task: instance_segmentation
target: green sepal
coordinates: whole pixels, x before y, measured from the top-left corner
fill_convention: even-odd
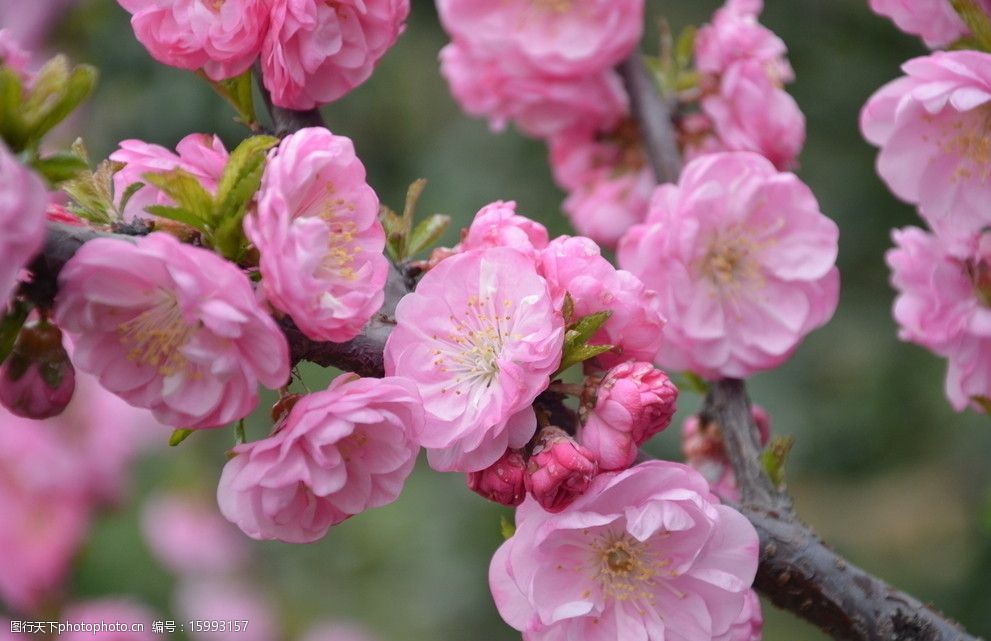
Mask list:
[[[170,436],[168,443],[170,447],[177,447],[187,439],[190,435],[194,433],[194,430],[188,429],[175,429]]]
[[[788,455],[794,444],[794,437],[775,437],[761,454],[761,462],[764,469],[775,486],[779,487],[784,483],[785,469],[785,463]]]
[[[514,523],[503,514],[500,518],[500,532],[504,540],[508,540],[515,534],[516,528]]]

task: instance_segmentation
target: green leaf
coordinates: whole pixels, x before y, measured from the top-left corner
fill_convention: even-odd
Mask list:
[[[183,208],[179,207],[159,205],[152,205],[145,208],[148,213],[158,217],[175,221],[195,228],[205,232],[208,232],[204,221],[191,212]]]
[[[574,317],[575,304],[572,296],[566,290],[564,301],[563,300],[562,312],[563,318],[566,325],[570,326]]]
[[[247,244],[243,231],[242,221],[252,200],[260,185],[265,166],[268,150],[278,143],[278,139],[268,136],[254,136],[245,140],[232,152],[217,188],[217,205],[213,213],[212,218],[215,229],[213,236],[214,247],[223,255],[232,260],[237,260]]]
[[[239,119],[242,123],[252,128],[258,123],[254,105],[252,90],[252,73],[250,69],[240,75],[226,80],[218,81],[212,80],[201,70],[196,73],[209,83],[216,93],[225,99],[236,111]]]
[[[270,136],[252,136],[241,142],[230,155],[229,159],[217,187],[217,200],[221,202],[231,197],[231,193],[238,192],[240,183],[257,172],[259,167],[264,165],[267,152],[279,142],[277,138]]]
[[[503,514],[500,518],[500,531],[504,539],[507,540],[515,534],[516,528],[514,523]]]
[[[761,461],[764,469],[775,486],[780,487],[784,481],[785,465],[786,459],[794,444],[794,437],[775,437],[761,454]]]
[[[561,364],[555,374],[551,377],[552,379],[572,366],[594,358],[613,349],[615,345],[595,345],[581,344],[566,350],[563,356]]]
[[[198,227],[208,226],[213,217],[214,205],[213,196],[205,189],[196,177],[182,169],[173,169],[165,172],[150,172],[143,175],[145,181],[157,187],[174,201],[179,207],[200,220]]]
[[[186,429],[175,429],[170,436],[169,441],[169,447],[176,447],[185,441],[190,435],[194,433],[194,430]]]
[[[606,310],[583,317],[576,322],[567,333],[567,335],[573,336],[573,344],[577,345],[588,341],[604,324],[609,319],[612,314],[612,310]]]
[[[707,382],[695,373],[685,371],[687,372],[683,372],[683,376],[687,383],[687,388],[699,394],[707,394],[709,390],[709,386]]]
[[[76,177],[65,182],[60,188],[72,198],[74,204],[69,207],[73,212],[87,220],[99,224],[108,224],[114,221],[114,211],[112,179],[114,173],[122,166],[118,162],[104,161],[97,168],[95,172],[87,171],[79,172]]]
[[[244,444],[246,441],[245,425],[245,421],[242,419],[237,422],[235,429],[235,444],[238,445]]]
[[[383,205],[380,208],[379,217],[385,231],[387,240],[386,249],[390,257],[394,262],[398,263],[402,261],[402,257],[405,251],[405,236],[403,232],[404,223],[403,219],[387,206]]]
[[[54,72],[53,79],[60,80],[65,78],[60,85],[52,90],[48,88],[41,89],[41,95],[36,95],[39,91],[38,83],[33,87],[25,107],[27,128],[30,132],[30,142],[35,143],[73,112],[95,90],[98,74],[95,68],[88,65],[78,65],[69,72],[67,78],[58,71]],[[58,56],[50,64],[56,63]]]
[[[127,205],[130,200],[139,190],[145,186],[145,183],[138,182],[127,186],[120,198],[118,207],[121,212],[125,210]]]
[[[678,37],[674,46],[674,55],[675,61],[680,69],[688,68],[691,64],[694,53],[694,46],[697,33],[697,28],[693,25],[689,25],[682,30]]]
[[[59,152],[46,157],[34,160],[31,165],[53,185],[73,179],[80,173],[89,169],[87,161],[72,152]]]
[[[28,139],[28,134],[23,115],[23,89],[19,76],[12,70],[0,64],[0,134],[12,150],[16,153],[24,150]]]
[[[7,314],[0,318],[0,364],[9,356],[15,345],[19,333],[25,322],[30,311],[30,306],[19,302],[14,302]]]
[[[974,39],[984,51],[991,51],[991,19],[982,7],[978,0],[951,0],[952,6],[970,30]]]
[[[448,227],[451,221],[450,217],[439,214],[434,214],[418,223],[409,236],[408,247],[408,255],[413,256],[435,245]]]

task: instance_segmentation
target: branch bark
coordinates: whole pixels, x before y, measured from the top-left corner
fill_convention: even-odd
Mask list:
[[[712,383],[702,410],[703,419],[715,422],[720,428],[742,497],[741,512],[749,518],[761,538],[760,560],[755,587],[776,605],[810,622],[837,639],[856,641],[977,641],[957,624],[913,597],[893,588],[880,579],[851,564],[822,542],[795,514],[790,496],[783,489],[776,487],[763,469],[757,429],[750,412],[750,403],[744,382],[728,379]],[[676,143],[670,105],[660,94],[638,52],[620,67],[630,97],[632,110],[638,118],[645,148],[659,183],[676,181],[681,164]]]

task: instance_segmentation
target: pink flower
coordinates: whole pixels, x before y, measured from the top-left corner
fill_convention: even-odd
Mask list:
[[[870,7],[875,13],[891,19],[899,29],[906,33],[920,37],[929,48],[940,48],[951,44],[968,34],[969,30],[952,6],[949,0],[870,0]]]
[[[81,629],[75,629],[59,634],[59,639],[65,641],[156,641],[162,637],[152,632],[152,623],[161,618],[146,606],[123,598],[106,598],[98,600],[77,603],[64,609],[59,616],[59,621],[64,624],[79,624]],[[93,631],[94,626],[97,630],[110,628],[105,631]],[[139,624],[142,628],[132,628]],[[89,627],[81,627],[84,623]]]
[[[403,31],[410,7],[409,0],[343,0],[330,3],[319,0],[272,0],[271,26],[264,40],[261,58],[263,82],[276,106],[303,111],[336,100],[367,80],[378,62]]]
[[[488,118],[492,131],[502,131],[510,121],[525,135],[539,138],[552,136],[570,128],[609,129],[627,112],[627,98],[619,76],[611,69],[578,76],[558,77],[545,74],[501,56],[481,53],[458,41],[444,47],[440,54],[441,70],[461,108],[470,115]]]
[[[29,71],[30,59],[30,54],[22,48],[15,34],[8,28],[0,29],[0,65],[4,66],[13,71],[23,83],[29,82],[31,75]],[[5,20],[0,20],[0,24],[7,24]],[[0,15],[5,13],[0,9]]]
[[[544,74],[575,77],[594,74],[612,67],[628,55],[640,40],[644,15],[644,0],[596,0],[577,2],[570,0],[511,0],[495,3],[485,0],[438,0],[437,7],[444,27],[457,41],[462,40],[481,52],[508,58],[518,64],[527,65]]]
[[[711,23],[700,28],[694,42],[696,66],[701,73],[716,76],[724,74],[735,64],[741,62],[755,62],[766,71],[768,75],[778,83],[788,82],[793,79],[793,72],[785,57],[787,50],[783,41],[770,30],[758,23],[757,18],[763,9],[763,0],[727,0],[723,7],[716,12]]]
[[[248,279],[238,268],[210,251],[182,244],[168,234],[154,233],[131,242],[114,239],[97,239],[84,244],[61,272],[55,310],[56,323],[75,341],[73,361],[79,369],[96,375],[104,387],[135,406],[151,409],[160,422],[189,429],[217,427],[246,416],[258,403],[257,387],[260,382],[273,389],[285,384],[289,377],[288,343],[273,320],[259,307]]]
[[[144,175],[150,173],[163,173],[176,169],[187,171],[197,178],[207,191],[214,192],[230,156],[217,136],[205,134],[189,134],[178,143],[175,153],[163,147],[138,140],[126,140],[121,142],[118,150],[109,155],[110,160],[124,164],[123,168],[113,175],[113,184],[116,203],[119,208],[123,196],[131,185],[141,183],[146,184],[132,195],[121,213],[126,221],[151,217],[144,209],[151,205],[174,205],[173,201],[156,187],[147,184]]]
[[[991,112],[991,54],[973,51],[940,52],[911,60],[903,65],[906,76],[887,84],[872,96],[863,109],[860,124],[864,136],[880,149],[877,161],[878,173],[897,197],[919,206],[920,214],[951,251],[960,255],[967,254],[973,235],[991,223],[991,211],[985,205],[991,195],[991,151],[987,147],[986,122]]]
[[[41,248],[45,237],[45,212],[48,200],[48,192],[41,178],[21,165],[4,144],[0,141],[0,315],[6,311],[11,297],[19,283],[23,269]]]
[[[215,81],[235,77],[247,70],[258,56],[264,36],[268,28],[268,0],[118,0],[119,4],[132,15],[131,23],[137,38],[157,61],[170,66],[191,70],[202,69],[207,76]]]
[[[595,404],[589,413],[580,431],[580,443],[594,454],[601,470],[608,471],[625,469],[634,463],[641,445],[668,426],[676,410],[678,389],[665,374],[648,363],[630,361],[612,368],[602,380],[597,389]]]
[[[725,501],[739,502],[741,497],[719,425],[713,422],[703,423],[699,416],[691,416],[684,421],[682,429],[682,447],[687,463],[705,477],[714,493]],[[759,442],[762,447],[768,444],[771,434],[770,418],[766,411],[758,405],[751,405],[751,414],[758,431]]]
[[[25,418],[44,419],[58,415],[64,410],[72,398],[75,388],[75,373],[62,342],[62,334],[57,327],[45,322],[25,326],[21,329],[13,350],[0,366],[0,402],[12,413]]]
[[[616,639],[684,639],[688,641],[708,641],[728,632],[741,613],[758,566],[758,537],[748,520],[730,507],[720,505],[703,478],[689,467],[664,461],[647,461],[622,472],[598,475],[587,492],[559,514],[550,514],[528,499],[516,512],[516,533],[497,550],[489,570],[490,585],[498,610],[507,623],[524,634],[525,641],[547,641],[566,638],[587,641],[612,641]]]
[[[516,214],[516,203],[512,201],[496,201],[479,210],[456,250],[463,252],[499,247],[509,247],[528,256],[535,256],[538,251],[544,249],[548,243],[548,231],[543,225],[523,216]]]
[[[256,212],[245,220],[245,232],[261,253],[260,266],[266,298],[277,308],[291,315],[303,333],[315,340],[343,342],[355,337],[383,303],[384,289],[389,267],[384,254],[385,234],[378,220],[379,201],[373,189],[366,183],[365,168],[356,156],[351,139],[334,135],[324,128],[307,128],[285,138],[269,161],[264,176]]]
[[[805,118],[794,99],[772,81],[759,63],[753,61],[734,65],[721,77],[718,91],[704,96],[701,101],[701,108],[713,125],[715,140],[706,151],[753,151],[766,157],[781,171],[793,166],[805,140]]]
[[[235,447],[236,456],[225,465],[218,489],[218,500],[222,514],[252,538],[304,543],[321,539],[330,527],[358,513],[396,501],[413,467],[419,448],[411,438],[422,429],[423,415],[415,385],[403,378],[361,379],[347,373],[335,379],[327,390],[302,397],[269,438]]]
[[[956,411],[961,411],[969,406],[982,410],[976,399],[991,398],[991,378],[987,371],[987,359],[991,352],[991,236],[983,234],[970,255],[963,257],[954,256],[934,236],[916,228],[907,228],[893,232],[896,248],[888,252],[886,259],[892,271],[892,283],[899,293],[893,311],[901,339],[924,346],[941,356],[950,359],[945,391]]]
[[[598,246],[587,238],[562,236],[553,240],[541,254],[539,270],[547,281],[555,304],[561,307],[567,292],[573,300],[575,319],[609,310],[612,314],[602,327],[588,342],[595,345],[613,345],[614,349],[596,358],[596,362],[602,367],[608,368],[628,360],[653,360],[662,341],[661,330],[665,321],[660,311],[661,303],[656,294],[647,288],[641,280],[629,272],[615,269],[600,253]]]
[[[526,489],[539,505],[549,512],[559,512],[563,510],[585,492],[598,472],[598,465],[593,453],[579,444],[559,427],[544,427],[538,434],[536,443],[527,464],[525,479]]]
[[[356,625],[336,622],[315,625],[303,636],[301,641],[374,641],[374,637],[362,628]]]
[[[743,608],[734,623],[726,633],[718,637],[714,637],[713,641],[761,641],[763,629],[763,618],[760,600],[755,590],[749,590],[746,595]]]
[[[217,576],[234,573],[245,561],[249,551],[238,531],[219,515],[214,503],[192,494],[171,493],[152,497],[144,504],[141,516],[141,526],[145,539],[156,559],[171,572],[181,577],[196,576]]]
[[[504,505],[514,507],[522,503],[526,495],[525,479],[526,463],[522,454],[519,450],[508,449],[503,456],[490,466],[480,471],[472,472],[467,475],[467,484],[470,489],[488,500]]]
[[[477,472],[495,463],[508,448],[519,449],[530,440],[536,429],[536,417],[531,406],[537,395],[549,386],[549,376],[559,367],[563,345],[563,319],[551,302],[546,281],[537,274],[532,260],[512,249],[497,248],[455,255],[442,261],[422,278],[415,291],[400,300],[396,314],[397,324],[385,346],[385,367],[388,374],[410,378],[419,387],[426,413],[424,428],[417,437],[427,450],[431,466],[440,471]]]
[[[222,630],[212,629],[208,622],[201,630],[194,627],[186,628],[190,641],[272,641],[281,637],[277,614],[274,610],[274,599],[263,591],[244,581],[211,578],[180,581],[173,597],[175,612],[182,621],[199,621],[203,622],[224,621],[247,621],[247,627]]]
[[[669,370],[688,370],[707,378],[744,377],[779,366],[789,358],[806,334],[828,321],[838,304],[839,275],[834,265],[837,253],[838,231],[835,224],[821,213],[812,191],[793,174],[777,172],[767,159],[748,152],[713,153],[688,163],[678,185],[663,185],[656,191],[646,223],[632,228],[619,245],[619,262],[659,293],[661,311],[668,320],[656,363]]]

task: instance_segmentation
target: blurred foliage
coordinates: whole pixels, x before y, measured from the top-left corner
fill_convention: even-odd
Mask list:
[[[943,363],[921,349],[898,341],[889,311],[893,297],[883,259],[892,227],[921,223],[910,208],[896,202],[873,172],[874,151],[858,135],[858,110],[872,92],[896,75],[902,61],[925,52],[920,43],[869,12],[866,0],[767,0],[763,21],[787,42],[798,82],[789,87],[807,116],[809,136],[799,171],[842,230],[840,263],[844,284],[840,308],[831,324],[810,337],[787,366],[753,380],[752,395],[772,416],[776,433],[796,438],[786,478],[805,518],[850,559],[963,621],[976,634],[991,635],[991,503],[988,499],[991,422],[986,416],[953,414],[942,394]],[[305,546],[257,544],[258,578],[283,610],[287,632],[299,632],[311,619],[338,616],[362,620],[385,641],[495,641],[520,638],[498,619],[487,589],[487,561],[500,540],[500,518],[508,513],[469,494],[459,476],[430,473],[421,463],[400,502],[336,526],[322,543]],[[542,144],[510,132],[492,136],[485,123],[465,117],[453,102],[438,71],[437,54],[445,42],[431,2],[416,2],[406,33],[369,82],[323,112],[333,131],[352,137],[383,202],[400,211],[408,184],[420,177],[430,180],[419,211],[449,214],[454,220],[444,240],[449,245],[480,205],[499,199],[517,199],[521,211],[546,223],[555,234],[570,231],[558,208],[563,196],[553,185]],[[101,83],[83,113],[61,131],[67,141],[83,133],[94,160],[107,156],[121,139],[138,138],[170,146],[192,131],[217,132],[232,149],[248,132],[234,121],[234,112],[199,77],[154,63],[131,35],[126,14],[111,0],[91,0],[67,15],[50,39],[50,45],[100,69]],[[167,448],[140,467],[133,501],[102,521],[78,565],[73,591],[82,596],[133,593],[167,614],[171,579],[152,562],[136,526],[137,501],[149,491],[180,483],[212,491],[234,434],[224,430],[194,435],[178,448]],[[662,13],[675,30],[706,20],[719,2],[651,2],[651,26]],[[796,641],[826,638],[801,622],[768,607],[767,641]],[[679,435],[675,426],[650,445],[656,454],[677,459]],[[303,366],[308,386],[317,390],[329,380],[331,373]],[[698,408],[700,396],[687,390],[682,397],[682,415]],[[249,434],[259,438],[266,430],[262,410],[249,424]],[[644,46],[655,49],[650,33]]]

